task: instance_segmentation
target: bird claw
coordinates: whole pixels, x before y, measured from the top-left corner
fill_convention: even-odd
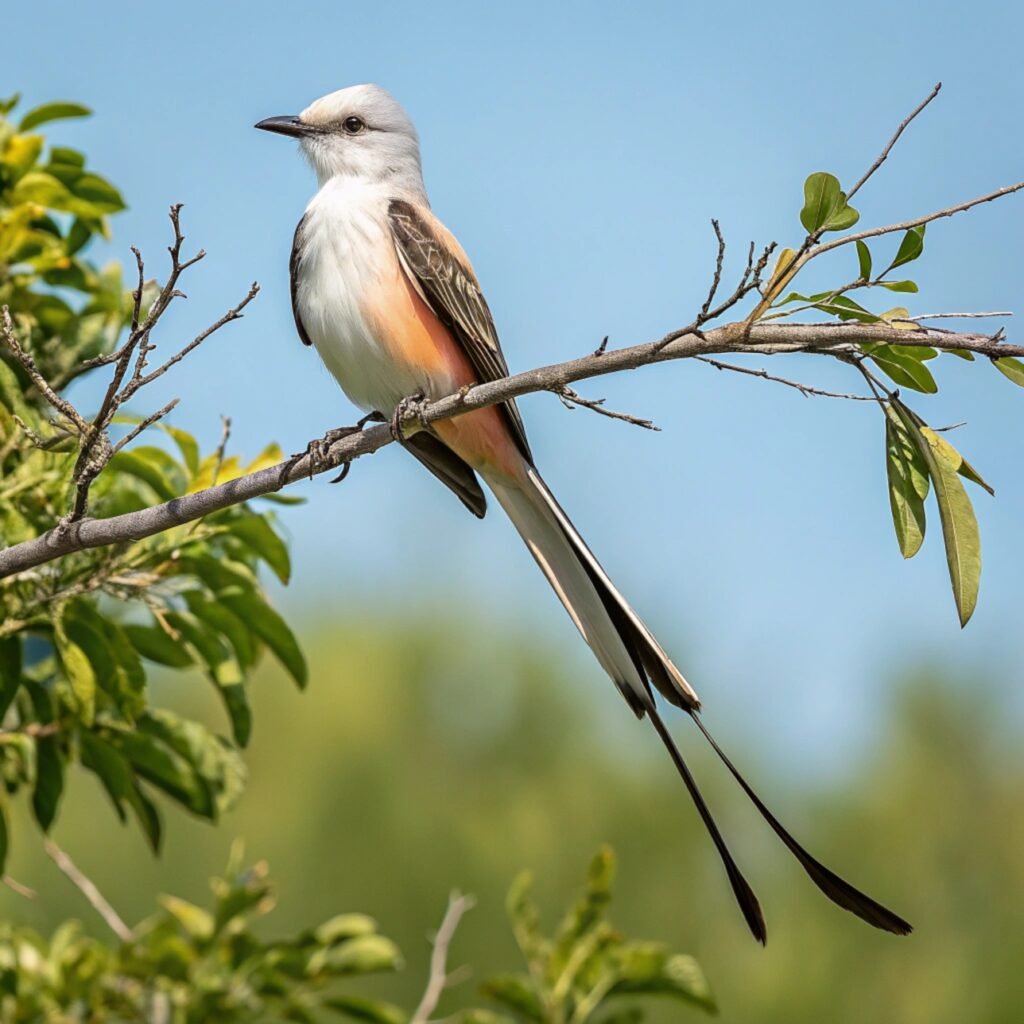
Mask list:
[[[426,396],[421,392],[416,394],[402,398],[395,408],[390,421],[392,437],[401,444],[406,439],[404,423],[407,419],[416,419],[418,428],[424,426],[420,418],[426,403]]]

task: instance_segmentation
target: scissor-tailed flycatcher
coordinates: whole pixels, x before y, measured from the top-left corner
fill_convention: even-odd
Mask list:
[[[292,306],[301,341],[314,347],[349,398],[361,409],[391,418],[413,396],[437,400],[471,384],[506,377],[507,367],[489,310],[470,263],[458,242],[431,212],[423,184],[417,132],[401,106],[379,86],[359,85],[319,98],[300,115],[267,118],[255,127],[298,138],[321,185],[295,231],[290,264]],[[402,439],[406,448],[481,518],[487,505],[477,474],[483,478],[514,524],[586,642],[638,718],[649,716],[689,791],[723,861],[736,898],[756,939],[765,942],[765,924],[758,901],[733,859],[687,765],[656,710],[652,686],[669,702],[687,711],[745,792],[820,889],[833,901],[875,926],[902,935],[912,930],[908,923],[844,881],[808,854],[765,807],[707,731],[700,718],[698,696],[599,565],[535,469],[520,413],[513,401],[436,422]]]

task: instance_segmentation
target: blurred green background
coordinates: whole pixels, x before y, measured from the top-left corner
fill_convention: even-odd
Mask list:
[[[357,909],[374,914],[407,955],[402,975],[357,984],[411,1008],[425,984],[429,931],[438,924],[451,887],[479,897],[453,947],[452,964],[471,963],[474,979],[519,964],[503,911],[504,890],[521,867],[535,869],[541,906],[554,916],[577,886],[590,856],[605,839],[619,852],[620,872],[611,918],[632,935],[656,938],[699,956],[727,1021],[985,1022],[1015,1020],[1024,1002],[1021,931],[1024,914],[1024,771],[1019,765],[1020,730],[1000,714],[1001,680],[952,681],[933,665],[888,681],[871,745],[848,770],[819,779],[777,776],[758,754],[759,744],[710,712],[708,719],[775,809],[822,859],[912,920],[917,931],[906,940],[875,932],[827,903],[810,884],[678,715],[673,720],[737,854],[762,898],[770,929],[766,950],[750,941],[710,844],[666,758],[594,670],[581,679],[561,653],[527,632],[501,632],[469,612],[435,617],[365,606],[342,609],[328,621],[304,621],[313,676],[309,691],[299,695],[272,663],[255,686],[256,733],[248,755],[251,783],[239,807],[216,830],[171,810],[165,854],[153,861],[135,830],[120,828],[92,782],[74,778],[56,834],[130,923],[152,911],[158,890],[204,902],[208,877],[222,869],[233,837],[244,837],[250,858],[267,858],[280,885],[280,905],[265,925],[285,933],[337,911]],[[28,823],[20,823],[10,874],[39,891],[34,901],[0,889],[0,913],[48,931],[67,915],[82,917],[98,935],[104,928],[43,854]],[[209,684],[200,679],[164,684],[161,699],[224,727]],[[764,728],[799,711],[772,699],[751,719]],[[472,979],[448,993],[442,1011],[478,1002]],[[660,1020],[693,1012],[665,1005]]]

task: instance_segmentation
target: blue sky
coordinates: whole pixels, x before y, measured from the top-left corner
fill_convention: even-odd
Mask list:
[[[92,105],[96,117],[58,130],[121,186],[132,208],[117,219],[109,258],[125,259],[133,242],[160,272],[169,203],[184,201],[186,233],[210,255],[185,285],[190,298],[163,335],[167,346],[184,339],[260,281],[264,291],[252,310],[147,396],[149,408],[180,394],[178,422],[215,444],[221,412],[233,416],[235,446],[250,454],[274,438],[289,452],[354,415],[330,378],[293,334],[286,269],[292,230],[315,184],[291,143],[252,130],[261,117],[300,111],[312,98],[347,84],[374,80],[396,93],[419,126],[432,205],[470,251],[498,322],[513,371],[586,353],[606,334],[615,346],[649,340],[689,320],[706,292],[714,254],[709,218],[718,216],[730,242],[729,281],[749,240],[798,242],[802,178],[829,169],[848,184],[868,165],[899,121],[940,78],[946,87],[857,202],[865,226],[928,211],[1024,177],[1020,124],[1024,85],[1018,51],[1024,16],[1004,4],[861,4],[833,15],[821,4],[760,5],[375,3],[213,3],[72,5],[35,0],[5,14],[9,38],[23,40],[4,61],[4,91],[22,90],[30,104],[66,97]],[[658,421],[654,435],[534,396],[521,403],[541,469],[606,566],[698,687],[722,736],[761,733],[763,750],[799,771],[841,767],[884,711],[888,678],[926,657],[991,702],[1020,671],[1022,469],[1024,396],[989,367],[945,359],[938,368],[942,395],[915,403],[931,423],[969,422],[953,439],[997,487],[997,499],[975,493],[986,559],[979,612],[961,634],[950,595],[936,520],[919,558],[904,565],[890,531],[878,413],[866,405],[803,398],[788,389],[682,362],[582,385],[580,391]],[[489,623],[514,618],[564,640],[590,692],[617,701],[499,513],[479,524],[397,448],[356,466],[344,488],[306,484],[307,506],[284,513],[295,544],[295,582],[283,602],[322,621],[368,601],[399,608],[466,607]],[[922,287],[912,311],[1024,309],[1019,267],[1024,201],[1018,197],[933,226],[914,275]],[[805,356],[771,363],[772,371],[843,390],[856,386],[848,371]],[[834,281],[853,269],[837,260]]]

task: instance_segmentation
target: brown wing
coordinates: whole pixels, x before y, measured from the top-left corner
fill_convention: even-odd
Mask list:
[[[434,435],[428,431],[420,431],[404,439],[403,446],[422,463],[438,479],[447,486],[474,515],[481,519],[485,516],[487,505],[485,495],[473,469]]]
[[[396,199],[389,204],[389,221],[400,257],[437,317],[448,327],[462,346],[482,383],[508,376],[508,370],[490,311],[472,272],[425,218],[408,201]],[[514,400],[501,405],[519,450],[527,460],[532,461],[523,423]]]
[[[297,297],[298,275],[301,261],[303,240],[302,233],[306,218],[304,216],[300,221],[295,230],[289,264],[290,276],[290,292],[293,315],[296,328],[302,342],[307,346],[311,347],[312,343],[301,321],[297,304]]]

